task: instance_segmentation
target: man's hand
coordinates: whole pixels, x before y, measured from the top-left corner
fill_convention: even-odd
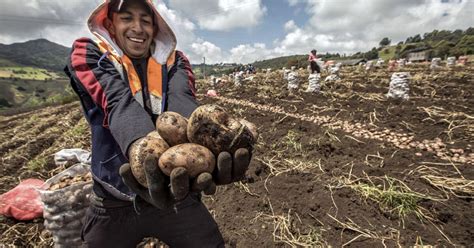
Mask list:
[[[219,185],[230,184],[230,183],[239,181],[243,179],[248,168],[250,163],[251,157],[249,150],[244,148],[240,148],[235,152],[233,156],[227,152],[221,152],[218,156],[217,161],[217,165],[214,173],[216,184]]]
[[[218,155],[216,168],[214,171],[214,176],[207,172],[202,173],[190,181],[189,175],[186,169],[182,167],[175,167],[168,178],[159,168],[157,158],[151,155],[147,156],[144,162],[144,166],[148,188],[143,187],[132,174],[131,168],[128,163],[121,166],[120,173],[125,184],[134,192],[143,199],[159,209],[163,209],[171,207],[176,203],[185,199],[189,192],[202,192],[207,195],[213,195],[216,191],[216,185],[223,185],[228,184],[242,180],[249,165],[251,157],[249,150],[242,148],[236,151],[233,156],[227,152],[222,152]]]
[[[169,177],[167,177],[159,168],[157,158],[151,155],[146,157],[143,165],[145,170],[146,177],[148,188],[143,187],[136,179],[133,175],[129,164],[128,163],[121,166],[120,173],[124,182],[130,189],[147,202],[160,209],[163,209],[171,207],[176,203],[185,199],[191,189],[197,192],[203,191],[206,194],[214,194],[216,189],[210,173],[202,173],[191,182],[191,187],[188,173],[186,169],[182,167],[174,168]]]

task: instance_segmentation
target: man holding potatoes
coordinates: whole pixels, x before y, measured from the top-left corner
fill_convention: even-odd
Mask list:
[[[195,98],[194,77],[189,61],[182,52],[176,50],[176,36],[158,12],[151,0],[106,0],[89,16],[88,27],[97,39],[82,38],[75,40],[65,71],[71,80],[71,85],[80,98],[86,118],[91,128],[93,190],[91,202],[82,231],[82,238],[86,247],[134,247],[146,237],[157,237],[171,247],[224,247],[224,241],[216,223],[200,199],[201,192],[214,195],[217,185],[228,184],[242,179],[249,165],[251,155],[251,146],[236,147],[236,141],[231,139],[234,149],[209,151],[213,159],[208,159],[210,171],[190,174],[190,163],[195,163],[195,159],[179,160],[174,158],[174,154],[168,155],[166,161],[162,162],[159,156],[173,145],[160,135],[159,117],[166,112],[176,112],[186,121],[198,106]],[[195,151],[196,162],[203,157],[202,153]],[[165,173],[159,168],[159,163],[169,169]],[[243,128],[238,128],[241,136]]]

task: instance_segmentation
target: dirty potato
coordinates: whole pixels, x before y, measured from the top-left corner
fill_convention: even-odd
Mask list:
[[[158,158],[170,147],[163,138],[159,135],[157,131],[154,131],[143,138],[139,140],[132,144],[130,148],[129,155],[129,160],[132,172],[132,173],[139,183],[145,187],[147,187],[146,174],[145,176],[144,162],[145,158],[150,154],[154,155]]]
[[[211,173],[214,169],[215,165],[215,157],[210,150],[203,146],[197,144],[189,143],[185,143],[187,144],[182,144],[172,147],[162,154],[159,160],[159,165],[164,174],[169,176],[171,172],[174,168],[181,167],[186,168],[188,172],[190,177],[193,178],[200,174],[200,173],[207,172]]]
[[[251,149],[256,140],[246,125],[242,125],[238,120],[233,118],[222,108],[216,105],[204,105],[199,107],[194,111],[189,119],[187,129],[187,135],[190,142],[202,145],[208,148],[216,155],[224,151],[234,153],[237,149],[242,148]]]
[[[186,118],[175,112],[164,112],[157,118],[156,125],[157,130],[160,135],[171,147],[179,144],[188,143],[186,132],[188,120]]]

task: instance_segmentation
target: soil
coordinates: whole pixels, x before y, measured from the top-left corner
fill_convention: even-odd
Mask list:
[[[474,178],[473,150],[474,138],[474,67],[444,69],[433,72],[428,69],[428,65],[415,65],[402,70],[411,72],[410,101],[387,100],[384,95],[387,91],[391,73],[384,69],[371,72],[360,71],[356,68],[343,68],[340,81],[323,83],[321,94],[305,93],[307,72],[299,71],[302,84],[298,92],[289,94],[281,73],[257,74],[252,81],[245,81],[243,87],[237,88],[230,82],[217,88],[220,98],[204,97],[209,85],[205,82],[198,81],[198,99],[201,104],[213,103],[223,106],[234,116],[243,118],[257,124],[260,135],[253,152],[253,158],[245,180],[240,183],[219,187],[216,195],[204,197],[204,201],[218,223],[228,247],[313,247],[317,246],[386,247],[423,245],[444,246],[471,246],[474,242],[474,208],[472,187],[464,186],[457,192],[429,183],[426,176],[439,176],[471,182]],[[21,180],[31,177],[46,179],[64,169],[55,167],[51,155],[63,148],[89,148],[88,132],[78,102],[16,115],[0,117],[1,194],[12,188]],[[0,222],[0,244],[24,247],[51,246],[52,242],[40,219],[33,222],[20,222],[4,217]],[[381,204],[374,198],[361,194],[360,186],[370,186],[374,189],[386,189],[392,186],[418,196],[413,206],[417,210],[401,214],[394,208],[399,205]],[[445,146],[441,153],[421,148],[404,147],[389,137],[378,139],[370,135],[385,131],[413,137],[413,141],[429,143],[439,139]],[[337,120],[361,127],[356,130],[348,131],[336,125]],[[359,129],[366,129],[368,136],[354,136]],[[326,117],[329,121],[317,122],[311,117]],[[457,154],[450,149],[463,149],[463,154]],[[452,158],[461,156],[467,159],[463,162]]]

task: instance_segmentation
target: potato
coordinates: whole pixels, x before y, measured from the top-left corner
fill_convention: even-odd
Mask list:
[[[186,118],[175,112],[164,112],[157,118],[156,125],[157,130],[160,135],[170,146],[174,146],[179,144],[188,143],[188,139],[186,133],[187,125],[188,121]]]
[[[182,144],[172,147],[162,154],[159,160],[159,166],[165,175],[169,176],[171,172],[174,168],[181,167],[186,168],[188,172],[190,177],[193,178],[200,174],[200,173],[207,172],[211,173],[215,167],[215,157],[210,150],[203,146],[197,144],[189,143],[185,143],[187,144]]]
[[[216,156],[221,152],[225,151],[233,153],[240,148],[244,148],[251,149],[256,140],[247,126],[242,124],[237,120],[233,118],[225,112],[223,108],[215,105],[204,105],[199,107],[194,111],[189,119],[187,129],[187,135],[190,142],[202,145],[210,149]]]
[[[131,167],[132,173],[139,183],[145,187],[147,187],[147,183],[146,178],[144,166],[144,161],[148,154],[152,154],[159,158],[169,147],[165,140],[159,135],[157,131],[152,132],[143,138],[137,141],[130,147],[129,156],[129,162]]]

